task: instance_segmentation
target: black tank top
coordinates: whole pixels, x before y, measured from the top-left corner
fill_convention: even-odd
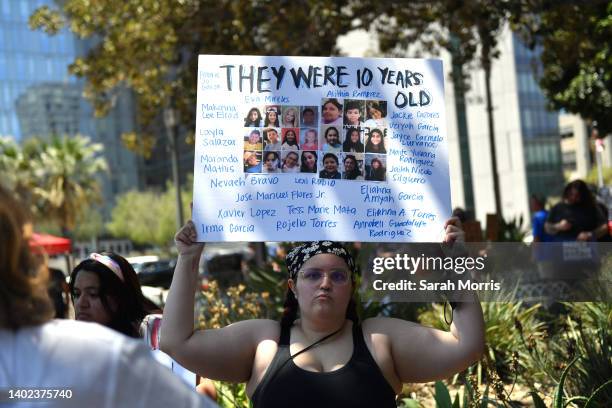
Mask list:
[[[252,400],[254,408],[276,408],[327,407],[331,408],[346,407],[357,408],[361,407],[396,408],[395,392],[385,378],[377,364],[367,348],[360,325],[354,324],[352,333],[353,341],[353,353],[349,361],[342,367],[335,371],[320,373],[305,370],[297,366],[292,359],[283,364],[290,356],[289,346],[290,342],[290,329],[282,330],[277,351],[262,380],[253,394]]]

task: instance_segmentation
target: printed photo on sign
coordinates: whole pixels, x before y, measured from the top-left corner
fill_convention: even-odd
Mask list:
[[[318,106],[301,106],[301,126],[308,127],[314,127],[318,126]]]
[[[374,128],[384,128],[388,126],[387,113],[387,101],[367,101],[366,104],[366,110],[367,114],[365,123],[364,124],[365,127]]]
[[[318,134],[317,129],[313,128],[300,128],[301,140],[301,146],[300,146],[302,150],[318,150]]]
[[[282,150],[300,150],[299,143],[299,128],[282,128]]]
[[[263,173],[281,173],[281,164],[280,159],[279,152],[275,151],[268,151],[263,153]]]
[[[386,155],[365,154],[365,172],[366,176],[365,179],[371,181],[386,181]]]
[[[269,105],[265,107],[265,112],[264,127],[280,127],[280,106],[276,105]]]
[[[300,153],[295,151],[283,151],[282,154],[282,164],[281,168],[283,173],[300,173]]]
[[[263,119],[260,107],[251,107],[248,111],[244,119],[244,127],[263,127]]]
[[[336,125],[326,125],[321,127],[320,138],[319,142],[320,146],[320,150],[324,152],[342,152],[342,145],[340,135],[340,131],[343,127]]]
[[[364,153],[365,149],[365,146],[363,142],[363,129],[358,127],[350,126],[344,126],[344,134],[342,146],[342,152]]]
[[[344,125],[359,128],[364,126],[365,114],[365,100],[356,100],[346,99],[344,102]]]
[[[333,153],[328,153],[323,154],[320,160],[319,168],[322,170],[319,173],[319,177],[325,179],[341,179],[339,154]]]
[[[318,163],[318,152],[314,151],[302,151],[300,158],[300,172],[305,173],[317,173]]]
[[[257,151],[262,151],[263,145],[261,135],[261,131],[258,129],[246,128],[245,131],[248,132],[244,137],[244,150]]]
[[[365,150],[366,153],[371,153],[386,154],[387,152],[386,146],[387,138],[386,139],[387,129],[385,128],[380,129],[378,128],[369,128],[367,131]]]
[[[263,135],[265,143],[265,151],[280,151],[282,145],[279,132],[279,129],[275,128],[263,128]]]
[[[283,127],[296,128],[300,126],[300,121],[299,108],[295,106],[283,106],[281,110],[282,114],[282,121],[281,126]]]
[[[262,173],[262,162],[261,164],[262,156],[262,151],[245,151],[243,156],[244,164],[244,173]]]
[[[342,161],[342,179],[347,180],[364,180],[364,153],[344,153],[341,155]]]
[[[343,105],[342,105],[341,101],[335,98],[331,98],[327,99],[324,99],[321,106],[321,125],[331,125],[342,126]]]

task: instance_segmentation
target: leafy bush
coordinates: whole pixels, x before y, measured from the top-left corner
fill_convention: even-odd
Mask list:
[[[234,322],[257,318],[268,318],[275,313],[270,297],[268,292],[257,293],[246,291],[246,285],[240,285],[228,288],[224,293],[215,281],[202,283],[202,289],[196,299],[197,321],[197,328],[202,329],[206,328],[211,329],[224,327]],[[238,384],[219,381],[214,381],[216,389],[219,396],[219,404],[223,407],[249,407],[250,403],[246,395],[246,385],[242,383]]]
[[[594,394],[597,389],[601,387],[593,399],[599,403],[604,402],[603,406],[612,406],[612,387],[604,384],[612,377],[612,336],[609,331],[612,321],[612,304],[602,303],[566,303],[562,305],[565,309],[564,313],[548,323],[552,328],[550,341],[534,343],[531,333],[517,322],[517,327],[521,335],[525,349],[529,354],[534,366],[539,367],[539,373],[545,375],[545,381],[555,384],[559,390],[559,383],[562,394],[573,395],[576,401],[586,401],[588,396]],[[573,366],[571,372],[567,370],[569,366]],[[556,396],[559,401],[561,396]]]
[[[485,332],[487,349],[486,356],[492,369],[502,382],[511,382],[514,378],[516,364],[520,364],[520,372],[524,380],[529,383],[537,380],[542,381],[545,375],[533,363],[529,354],[525,349],[521,333],[517,328],[515,322],[519,321],[523,330],[531,335],[529,340],[535,347],[546,339],[545,324],[537,320],[536,314],[540,307],[538,304],[527,308],[520,303],[500,302],[483,302],[482,306],[485,324]],[[447,326],[443,316],[444,309],[443,305],[436,304],[429,310],[422,313],[419,319],[421,324],[447,331]],[[488,371],[482,367],[477,367],[478,373],[485,373]],[[449,307],[446,314],[450,313]],[[482,360],[479,364],[483,364]]]

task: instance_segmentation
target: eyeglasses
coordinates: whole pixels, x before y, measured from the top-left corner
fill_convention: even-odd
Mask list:
[[[304,271],[300,271],[300,273],[305,282],[313,285],[318,284],[323,280],[324,276],[327,276],[331,282],[337,285],[343,285],[349,282],[349,273],[344,270],[334,270],[326,273],[321,270],[315,269],[308,269]]]

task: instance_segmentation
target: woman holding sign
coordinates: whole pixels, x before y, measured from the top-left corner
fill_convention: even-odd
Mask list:
[[[175,236],[179,257],[167,302],[161,333],[161,348],[187,368],[213,379],[247,383],[247,392],[256,408],[295,407],[396,407],[395,397],[401,390],[403,383],[431,381],[448,377],[464,369],[481,356],[484,348],[484,323],[479,302],[453,304],[454,321],[449,331],[442,331],[399,319],[376,317],[360,322],[353,297],[356,287],[356,267],[352,256],[342,245],[329,241],[305,243],[293,249],[286,257],[288,276],[284,313],[281,322],[263,319],[241,321],[220,329],[194,330],[193,314],[195,290],[198,286],[198,267],[204,244],[196,242],[196,226],[190,221]],[[452,218],[445,223],[445,242],[464,241],[458,218]]]

